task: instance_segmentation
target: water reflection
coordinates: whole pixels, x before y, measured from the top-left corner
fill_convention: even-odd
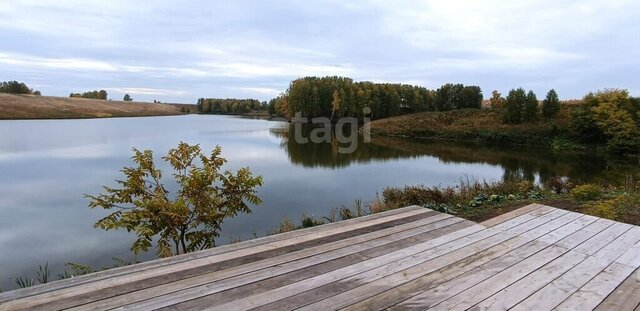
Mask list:
[[[335,138],[335,129],[331,135],[331,143],[300,143],[294,136],[295,126],[290,124],[289,128],[276,128],[270,130],[271,134],[282,140],[281,147],[287,152],[291,163],[311,168],[321,167],[336,169],[343,168],[353,164],[362,164],[430,156],[436,158],[445,164],[484,164],[500,166],[504,171],[501,180],[526,180],[544,182],[554,176],[566,176],[578,182],[598,182],[621,183],[627,175],[640,173],[640,168],[636,164],[587,152],[554,152],[540,148],[485,146],[479,144],[426,140],[421,140],[376,136],[372,137],[370,143],[365,143],[362,136],[355,137],[347,144],[358,144],[355,152],[348,154],[338,152],[338,148],[345,145],[338,142]],[[305,125],[301,130],[303,137],[309,137],[314,127]]]

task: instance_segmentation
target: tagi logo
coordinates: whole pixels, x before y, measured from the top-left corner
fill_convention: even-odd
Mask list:
[[[304,136],[303,125],[309,124],[309,119],[302,116],[301,112],[297,112],[291,120],[294,129],[293,138],[298,144],[315,143],[331,143],[334,137],[339,144],[337,149],[338,153],[345,154],[354,153],[358,146],[360,133],[362,134],[364,143],[369,143],[371,139],[370,136],[370,118],[371,110],[368,106],[363,109],[362,128],[359,132],[360,119],[353,117],[344,117],[340,118],[334,123],[330,118],[324,117],[320,117],[312,118],[310,123],[313,127],[308,136]],[[289,136],[291,139],[291,132]]]

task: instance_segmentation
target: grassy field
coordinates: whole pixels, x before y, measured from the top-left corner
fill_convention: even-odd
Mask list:
[[[115,101],[96,100],[92,99],[59,97],[24,95],[19,95],[0,93],[0,119],[62,119],[85,118],[128,117],[180,115],[184,113],[182,107],[188,108],[192,113],[196,113],[196,106],[183,104],[161,104]]]
[[[510,124],[504,124],[499,111],[488,109],[476,109],[456,110],[444,112],[426,112],[406,115],[373,121],[370,125],[371,133],[375,135],[396,136],[416,138],[425,138],[507,144],[548,145],[552,143],[552,139],[566,132],[571,114],[571,107],[565,106],[559,114],[553,120],[547,121],[540,119],[535,122],[514,125]]]

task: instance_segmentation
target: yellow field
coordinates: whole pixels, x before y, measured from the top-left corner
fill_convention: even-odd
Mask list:
[[[196,112],[196,105],[172,104],[159,104],[134,102],[112,101],[78,98],[25,95],[21,95],[0,93],[0,119],[52,119],[85,118],[125,117],[148,116],[158,116],[179,115],[184,114],[180,109],[187,106],[192,113]]]

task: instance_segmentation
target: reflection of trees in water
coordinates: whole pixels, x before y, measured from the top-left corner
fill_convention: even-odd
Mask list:
[[[508,148],[437,141],[418,141],[399,138],[374,136],[370,143],[364,143],[363,137],[358,137],[358,146],[354,153],[342,154],[338,152],[339,144],[335,136],[335,129],[331,134],[331,143],[297,143],[293,136],[293,125],[288,129],[272,129],[271,134],[282,139],[281,146],[287,152],[292,163],[308,167],[318,167],[339,168],[348,166],[354,163],[368,163],[374,161],[385,161],[426,156],[436,157],[443,163],[487,164],[500,166],[504,169],[503,180],[513,180],[517,179],[534,180],[538,175],[542,183],[555,176],[567,176],[578,182],[600,182],[621,183],[627,175],[640,173],[638,166],[631,163],[619,162],[589,153],[556,153],[534,148]],[[308,138],[313,127],[305,126],[302,130],[302,136]]]
[[[409,158],[419,156],[397,149],[387,147],[382,145],[370,144],[365,143],[362,136],[357,135],[352,139],[356,140],[348,143],[341,143],[337,140],[335,129],[331,130],[331,143],[314,143],[310,141],[306,143],[297,142],[294,136],[293,124],[288,132],[287,129],[271,129],[273,135],[282,139],[281,146],[287,153],[292,163],[306,167],[316,167],[339,168],[346,167],[354,163],[369,163],[375,161],[396,160],[394,159]],[[352,143],[357,143],[357,147],[353,153],[340,153],[338,147],[346,148]],[[302,127],[301,136],[308,139],[313,129],[310,125]],[[348,132],[343,134],[348,137]]]

